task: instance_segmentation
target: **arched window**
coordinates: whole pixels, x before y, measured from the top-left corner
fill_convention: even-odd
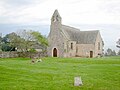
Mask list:
[[[73,43],[71,43],[71,49],[73,49]]]

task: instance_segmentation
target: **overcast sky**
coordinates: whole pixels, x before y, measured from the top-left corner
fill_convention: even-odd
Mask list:
[[[4,34],[12,32],[16,32],[17,30],[24,29],[29,29],[36,30],[40,32],[45,35],[48,35],[49,31],[50,20],[53,13],[55,9],[59,9],[58,10],[62,18],[62,23],[66,25],[72,26],[78,28],[82,31],[87,30],[100,30],[100,32],[103,38],[105,45],[105,49],[107,48],[111,48],[117,50],[118,50],[116,47],[116,42],[119,37],[120,39],[120,0],[0,0],[0,32]]]

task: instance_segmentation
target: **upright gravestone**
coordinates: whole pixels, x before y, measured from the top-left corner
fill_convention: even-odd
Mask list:
[[[74,77],[74,86],[79,86],[83,85],[82,82],[81,77]]]

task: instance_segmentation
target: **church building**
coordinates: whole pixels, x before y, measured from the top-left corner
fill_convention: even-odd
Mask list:
[[[54,10],[56,11],[54,12],[52,17],[51,20],[50,32],[48,36],[48,43],[49,45],[47,49],[48,55],[48,56],[53,57],[90,57],[90,58],[102,56],[103,52],[103,41],[100,34],[99,30],[85,31],[80,31],[80,30],[73,27],[67,26],[62,24],[62,19],[59,13],[58,14],[58,10]]]

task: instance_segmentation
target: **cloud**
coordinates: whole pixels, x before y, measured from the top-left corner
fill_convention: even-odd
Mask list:
[[[0,21],[0,23],[34,23],[36,22],[42,24],[49,24],[52,14],[55,9],[59,9],[58,10],[63,19],[63,22],[67,24],[72,24],[76,23],[83,24],[120,24],[120,1],[118,0],[18,0],[1,0],[0,3],[0,19],[2,19],[2,21]]]
[[[86,0],[82,1],[80,3],[80,1],[76,3],[67,4],[66,8],[63,10],[66,10],[67,14],[67,17],[65,12],[63,12],[63,13],[65,20],[66,18],[65,22],[73,23],[88,24],[120,24],[120,9],[119,11],[120,5],[119,7],[120,1],[116,0]]]
[[[4,6],[6,8],[15,8],[13,9],[17,8],[29,5],[34,5],[35,4],[44,2],[44,0],[18,0],[20,1],[16,0],[2,0],[0,1]]]
[[[24,23],[33,22],[32,19],[33,21],[35,17],[29,17],[30,15],[28,14],[33,14],[32,12],[36,10],[31,11],[30,9],[29,12],[31,13],[27,13],[26,10],[32,7],[34,8],[35,5],[39,4],[39,5],[43,3],[45,0],[18,0],[20,1],[16,0],[0,0],[0,20],[3,20],[1,21],[0,22],[0,23],[4,23],[2,24],[8,23],[6,24],[11,23],[17,24],[15,23],[21,23],[19,24]],[[33,13],[35,14],[37,13]]]

